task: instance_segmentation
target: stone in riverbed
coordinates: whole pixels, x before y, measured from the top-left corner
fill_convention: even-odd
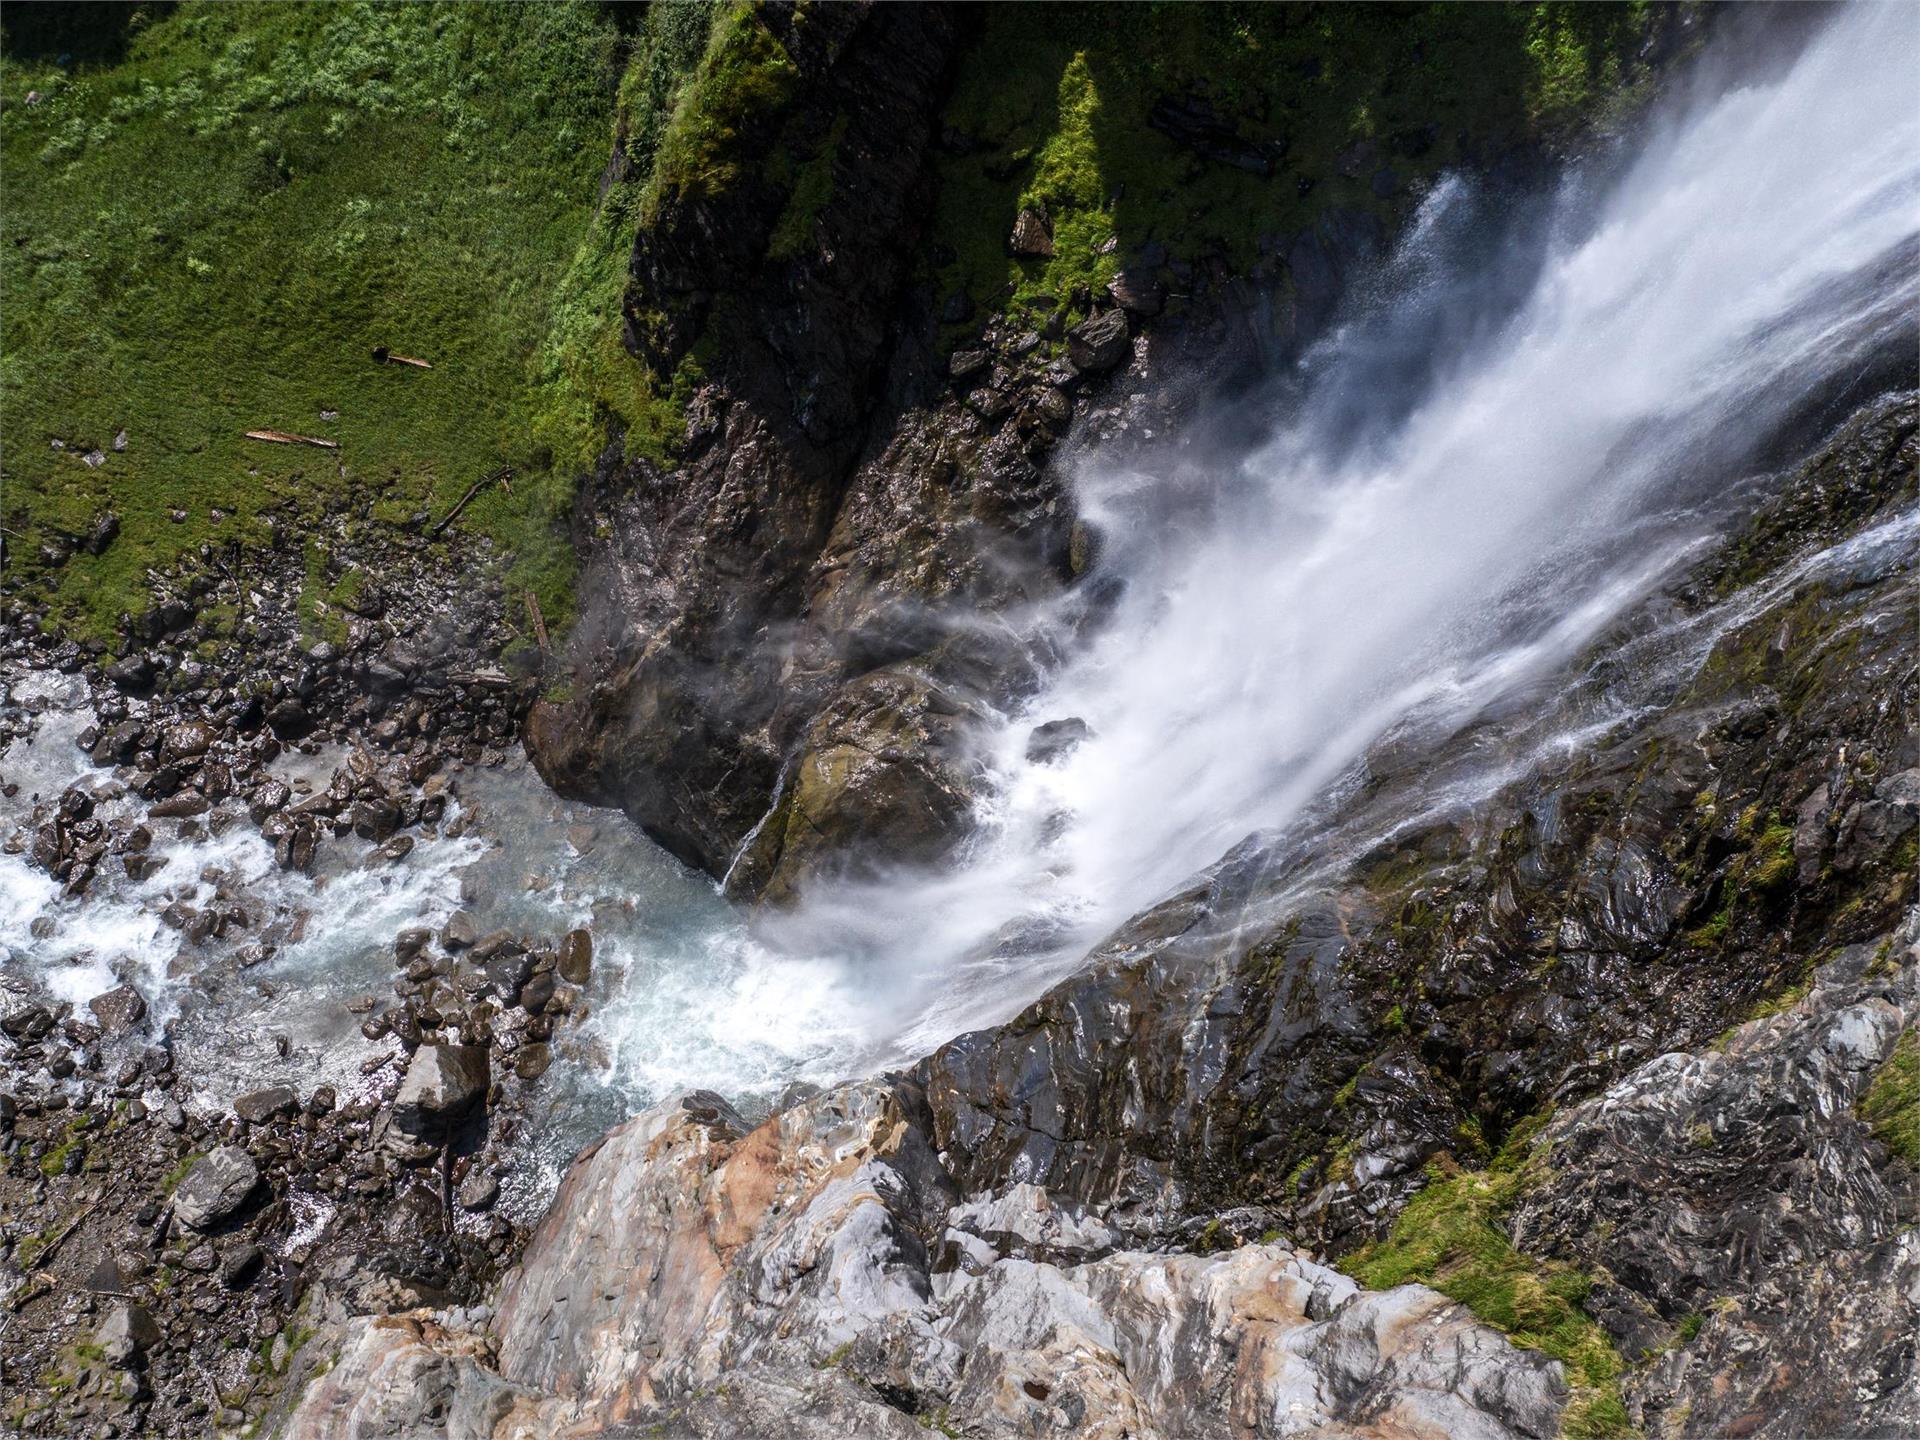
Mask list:
[[[556,989],[556,977],[552,971],[543,971],[535,974],[520,987],[519,1003],[530,1014],[540,1013],[552,998]]]
[[[480,1212],[490,1209],[498,1199],[499,1187],[497,1179],[490,1173],[483,1170],[475,1170],[464,1179],[458,1189],[456,1198],[463,1209],[473,1212]]]
[[[254,1191],[259,1179],[258,1169],[246,1151],[235,1146],[220,1146],[197,1161],[172,1195],[175,1216],[189,1228],[205,1232],[239,1209]]]
[[[484,1046],[422,1045],[413,1055],[392,1108],[392,1125],[406,1138],[417,1141],[436,1140],[483,1099],[490,1080],[488,1052]]]
[[[472,947],[478,939],[477,925],[472,915],[464,910],[456,910],[449,918],[441,933],[441,945],[449,951]]]
[[[249,1124],[264,1124],[279,1116],[293,1113],[298,1107],[298,1099],[294,1089],[284,1085],[274,1085],[243,1094],[233,1101],[234,1113]]]
[[[568,932],[562,943],[557,966],[560,977],[572,985],[584,985],[589,978],[593,955],[593,944],[590,932],[583,928],[577,928]]]
[[[516,1075],[521,1081],[530,1082],[539,1078],[549,1068],[551,1061],[551,1051],[546,1043],[532,1043],[522,1047],[516,1055],[514,1065]]]
[[[90,1000],[88,1004],[104,1031],[110,1035],[122,1034],[139,1024],[145,1017],[147,1008],[143,998],[133,986],[124,984]]]

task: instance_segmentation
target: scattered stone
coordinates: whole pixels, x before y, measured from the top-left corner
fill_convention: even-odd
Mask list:
[[[582,927],[568,932],[561,945],[557,965],[558,973],[562,979],[573,985],[585,985],[590,975],[593,956],[593,943],[591,933]]]
[[[485,1046],[447,1045],[422,1045],[413,1055],[391,1110],[392,1124],[404,1137],[421,1142],[442,1138],[449,1127],[470,1112],[484,1097],[489,1081],[489,1056]]]
[[[1130,353],[1129,328],[1125,310],[1113,309],[1091,317],[1068,332],[1069,355],[1075,366],[1084,371],[1099,373],[1112,370],[1124,362]]]
[[[88,1001],[88,1007],[96,1017],[103,1031],[110,1035],[121,1035],[139,1025],[147,1013],[146,1003],[136,988],[129,984],[123,984]]]
[[[258,1244],[245,1244],[227,1253],[220,1263],[219,1276],[222,1284],[229,1289],[240,1289],[260,1271],[265,1258],[264,1250]]]
[[[115,1305],[97,1333],[95,1341],[109,1364],[124,1368],[139,1364],[148,1351],[160,1345],[163,1337],[150,1312],[143,1306],[126,1301]]]
[[[1053,236],[1043,216],[1031,207],[1019,213],[1009,239],[1009,248],[1014,255],[1026,257],[1051,257],[1055,252]]]
[[[197,1161],[180,1183],[173,1196],[173,1206],[176,1217],[189,1228],[202,1231],[209,1230],[239,1209],[252,1194],[259,1180],[259,1172],[251,1156],[244,1150],[232,1145],[222,1145]]]

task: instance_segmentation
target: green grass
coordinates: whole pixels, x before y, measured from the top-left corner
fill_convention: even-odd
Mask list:
[[[10,563],[71,631],[110,639],[119,612],[144,608],[147,572],[204,543],[261,542],[274,506],[306,519],[353,496],[384,520],[444,512],[471,482],[504,460],[516,464],[514,486],[478,498],[462,523],[496,538],[519,583],[538,589],[550,616],[566,615],[569,558],[561,529],[575,473],[536,450],[530,403],[544,340],[556,321],[557,288],[590,226],[611,135],[617,34],[603,10],[582,0],[530,5],[188,4],[139,28],[120,58],[62,68],[10,39],[0,78],[8,102],[0,128],[7,197],[2,247],[5,523],[16,532],[83,531],[97,512],[116,511],[122,534],[102,557],[79,555],[62,570],[36,574],[30,547],[14,546]],[[260,426],[338,439],[338,452],[249,442],[241,433]],[[368,352],[377,344],[432,361],[432,370],[374,364]],[[98,446],[109,458],[95,470],[80,458]]]
[[[1518,1128],[1486,1170],[1466,1172],[1438,1164],[1428,1167],[1428,1185],[1408,1202],[1388,1237],[1358,1250],[1341,1262],[1344,1271],[1369,1288],[1388,1288],[1410,1282],[1424,1283],[1469,1308],[1479,1320],[1507,1334],[1515,1344],[1543,1352],[1563,1362],[1572,1391],[1562,1430],[1569,1437],[1609,1436],[1631,1429],[1618,1388],[1625,1364],[1607,1335],[1581,1307],[1592,1283],[1583,1271],[1560,1262],[1539,1260],[1514,1249],[1499,1220],[1530,1182],[1529,1171],[1541,1162],[1529,1156],[1528,1142],[1544,1122],[1544,1117]]]
[[[1920,1033],[1910,1027],[1902,1032],[1889,1059],[1880,1067],[1857,1108],[1875,1136],[1895,1157],[1920,1168]]]
[[[1220,250],[1241,270],[1256,263],[1264,239],[1308,228],[1330,203],[1389,215],[1401,201],[1382,201],[1369,186],[1382,166],[1408,182],[1464,157],[1459,141],[1497,142],[1560,131],[1626,93],[1627,58],[1646,21],[1645,6],[1483,5],[1308,7],[1225,3],[1201,5],[1006,4],[985,9],[982,35],[963,60],[943,124],[971,144],[941,160],[935,279],[944,294],[963,289],[980,309],[1083,317],[1075,290],[1098,291],[1144,243],[1159,243],[1177,260]],[[1286,146],[1275,175],[1262,176],[1199,157],[1148,124],[1153,103],[1163,97],[1204,99],[1248,143]],[[1045,211],[1052,223],[1056,253],[1046,258],[1013,258],[1006,247],[1015,218],[1027,206]],[[1376,150],[1363,164],[1350,148],[1364,142]],[[972,327],[954,326],[949,343]]]
[[[534,589],[553,629],[570,618],[573,555],[566,530],[576,483],[615,429],[631,454],[671,467],[690,398],[716,360],[711,334],[652,371],[625,350],[622,321],[634,233],[671,203],[716,196],[756,174],[786,194],[766,255],[774,263],[805,255],[833,186],[845,119],[822,136],[794,134],[799,76],[755,0],[659,0],[623,36],[608,8],[582,0],[530,4],[204,3],[133,10],[123,31],[92,23],[86,47],[46,43],[43,11],[13,6],[0,73],[0,159],[7,187],[0,253],[0,472],[11,584],[52,606],[56,627],[112,643],[121,615],[145,609],[151,574],[206,545],[260,545],[274,516],[300,529],[350,505],[381,525],[443,514],[473,481],[506,461],[515,477],[476,498],[460,525],[491,538],[513,590]],[[1091,292],[1149,240],[1180,260],[1221,252],[1240,269],[1338,203],[1391,217],[1408,199],[1374,197],[1371,172],[1386,166],[1408,182],[1462,157],[1460,137],[1487,144],[1572,126],[1631,88],[1627,55],[1644,26],[1642,6],[1039,5],[983,7],[940,123],[970,144],[943,148],[927,277],[943,298],[963,288],[981,311],[1077,321]],[[1159,97],[1204,98],[1248,141],[1287,145],[1279,173],[1265,178],[1199,158],[1147,124]],[[106,553],[43,569],[37,543],[54,532],[79,535],[110,509],[122,530]],[[1015,260],[1005,248],[1014,217],[1027,204],[1047,210],[1056,242],[1050,260]],[[314,578],[301,617],[318,638],[340,633],[335,575]],[[257,426],[337,439],[337,452],[245,440]],[[430,359],[431,371],[373,363],[374,345]],[[629,319],[643,341],[663,319],[639,296]],[[1337,159],[1364,140],[1379,152],[1342,174]],[[616,137],[626,163],[606,169]]]

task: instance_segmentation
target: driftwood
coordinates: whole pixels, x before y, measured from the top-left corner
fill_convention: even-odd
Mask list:
[[[540,651],[544,654],[550,652],[550,643],[542,612],[535,592],[529,588],[525,593],[525,603]]]
[[[66,1226],[56,1238],[42,1249],[28,1268],[30,1271],[42,1268],[50,1262],[67,1240],[76,1230],[89,1212],[83,1209],[70,1220]]]
[[[461,498],[442,520],[437,523],[429,533],[430,538],[439,536],[463,511],[472,500],[487,486],[496,482],[506,484],[512,473],[511,465],[503,465],[473,483]]]
[[[331,449],[339,449],[339,441],[270,429],[254,429],[245,432],[247,438],[283,444],[301,444]]]
[[[391,351],[387,346],[377,346],[372,349],[371,354],[375,362],[400,364],[423,369],[433,368],[430,362],[423,359],[404,355]]]

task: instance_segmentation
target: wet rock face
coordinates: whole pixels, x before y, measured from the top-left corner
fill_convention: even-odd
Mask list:
[[[1230,1436],[1259,1416],[1299,1433],[1336,1433],[1372,1440],[1546,1437],[1556,1432],[1567,1391],[1558,1363],[1516,1349],[1445,1298],[1416,1285],[1373,1294],[1282,1244],[1252,1245],[1218,1256],[1130,1252],[1093,1216],[1020,1184],[962,1205],[924,1136],[925,1111],[913,1089],[865,1083],[823,1093],[750,1130],[718,1097],[693,1096],[631,1120],[578,1160],[519,1268],[505,1283],[492,1329],[497,1369],[474,1338],[426,1320],[358,1322],[347,1331],[340,1366],[304,1398],[287,1433],[468,1435],[613,1434],[630,1425],[678,1434],[916,1435],[929,1420],[975,1434],[1062,1433],[1141,1440]]]
[[[728,877],[729,891],[778,903],[795,899],[802,882],[819,876],[857,874],[880,865],[930,864],[940,859],[966,832],[972,797],[965,728],[970,710],[952,693],[904,670],[877,671],[848,686],[810,728],[797,763],[774,809],[750,839]]]
[[[1661,1358],[1627,1388],[1650,1431],[1677,1417],[1690,1433],[1799,1435],[1906,1431],[1920,1425],[1920,1379],[1911,1340],[1920,1329],[1920,1250],[1910,1229],[1920,1188],[1910,1167],[1893,1162],[1856,1112],[1865,1092],[1920,1013],[1920,973],[1913,948],[1920,930],[1911,927],[1883,943],[1848,947],[1818,971],[1807,995],[1778,1014],[1740,1027],[1714,1048],[1659,1056],[1596,1098],[1559,1114],[1533,1145],[1546,1161],[1545,1180],[1522,1197],[1509,1223],[1515,1243],[1536,1253],[1575,1257],[1602,1266],[1629,1294],[1617,1301],[1624,1350],[1642,1353],[1627,1330],[1645,1318],[1696,1328],[1697,1345]]]
[[[955,36],[947,7],[836,6],[797,24],[775,6],[760,17],[805,79],[795,127],[822,135],[843,122],[839,154],[860,156],[858,176],[838,184],[816,220],[820,252],[790,264],[766,259],[766,242],[786,198],[756,176],[718,196],[669,196],[655,225],[636,239],[633,290],[659,322],[630,331],[629,344],[665,375],[706,327],[712,296],[725,291],[742,300],[743,323],[719,317],[725,366],[700,408],[713,416],[717,435],[667,483],[643,463],[624,468],[611,456],[601,489],[619,491],[625,505],[606,515],[619,539],[592,559],[583,592],[602,601],[584,623],[574,658],[584,692],[571,707],[536,710],[527,737],[542,774],[563,791],[619,803],[674,853],[718,876],[767,804],[781,765],[779,631],[798,617],[806,574],[826,540],[880,387],[887,322],[927,213],[926,145]]]
[[[636,239],[629,299],[630,346],[664,377],[698,336],[714,355],[670,474],[609,448],[584,492],[574,530],[585,568],[582,618],[571,641],[572,699],[533,708],[525,738],[543,777],[563,794],[621,807],[673,854],[729,884],[736,897],[787,900],[806,880],[860,867],[863,847],[931,858],[951,843],[953,782],[944,733],[930,735],[918,760],[890,760],[869,784],[838,781],[875,700],[867,682],[890,684],[906,669],[962,707],[1006,704],[1032,689],[1039,661],[998,617],[1056,596],[1094,561],[1061,463],[1082,443],[1158,431],[1184,402],[1161,375],[1180,356],[1230,374],[1284,358],[1312,337],[1354,266],[1381,238],[1370,216],[1336,215],[1303,237],[1321,310],[1294,315],[1276,255],[1252,284],[1183,266],[1182,305],[1166,311],[1166,252],[1144,254],[1110,291],[1073,302],[1088,314],[1056,356],[1030,324],[988,314],[950,359],[939,356],[937,318],[904,267],[930,211],[932,149],[958,19],[943,6],[837,6],[794,24],[777,4],[759,12],[803,76],[793,133],[845,133],[831,196],[816,218],[817,249],[769,261],[765,239],[787,196],[752,176],[721,195],[665,196],[656,223]],[[796,777],[811,769],[831,792],[829,829],[786,842]],[[1046,239],[1038,213],[1022,224],[1022,244]],[[968,301],[947,322],[974,317]]]

